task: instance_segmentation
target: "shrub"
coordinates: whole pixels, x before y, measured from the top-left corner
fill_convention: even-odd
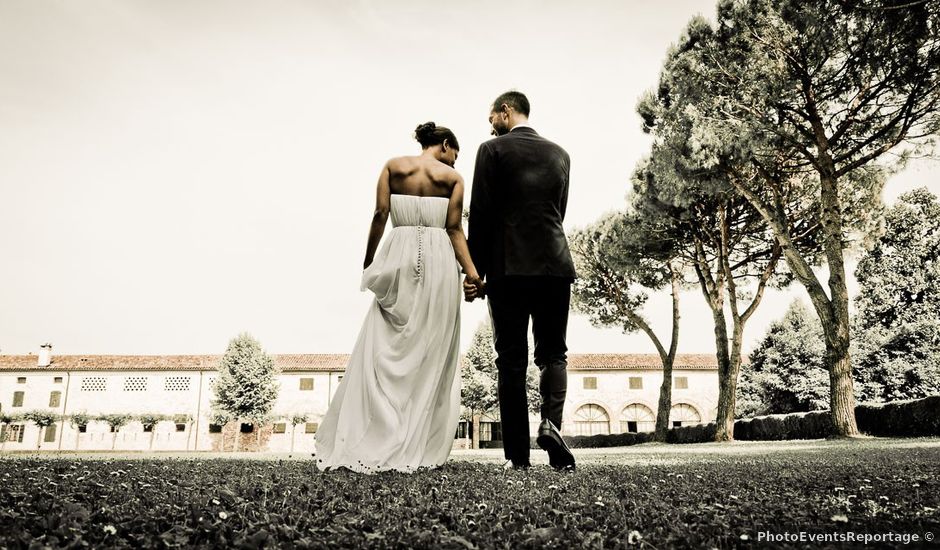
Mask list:
[[[717,428],[715,423],[693,425],[673,428],[667,431],[666,443],[698,443],[714,440]]]
[[[22,414],[22,419],[31,422],[40,427],[44,428],[56,423],[61,418],[57,415],[48,411],[40,410],[36,410],[32,411],[29,411]]]
[[[104,414],[100,415],[95,419],[105,422],[111,427],[114,432],[118,431],[121,427],[125,425],[133,419],[132,415],[125,413],[112,413],[110,414]]]
[[[92,419],[91,415],[85,412],[77,412],[68,416],[68,419],[71,424],[77,428],[87,425]]]
[[[921,436],[940,435],[940,396],[932,396],[920,400],[902,401],[883,404],[865,404],[856,406],[856,419],[862,432],[878,436]],[[734,439],[744,441],[810,439],[822,439],[831,436],[833,432],[829,411],[813,411],[761,416],[737,420],[734,425]],[[652,441],[652,433],[583,436],[566,436],[565,440],[571,448],[595,448],[633,445]],[[666,441],[671,444],[713,442],[717,425],[710,423],[668,429]],[[533,437],[532,442],[533,449],[537,447]]]
[[[860,431],[871,435],[884,436],[917,436],[940,435],[940,396],[932,396],[917,400],[899,401],[882,404],[863,404],[856,407],[856,418]]]
[[[159,414],[153,413],[146,413],[137,415],[133,418],[141,423],[144,427],[145,431],[154,427],[160,422],[168,419],[166,415]]]

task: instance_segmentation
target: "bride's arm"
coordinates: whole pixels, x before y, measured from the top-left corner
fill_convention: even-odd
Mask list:
[[[464,187],[463,178],[458,174],[449,202],[446,223],[446,229],[452,243],[456,258],[464,272],[470,280],[480,279],[478,273],[470,256],[466,238],[463,229],[462,222]]]
[[[363,268],[366,269],[373,261],[379,243],[383,235],[389,214],[390,207],[389,166],[387,162],[379,177],[377,188],[376,204],[370,228]]]

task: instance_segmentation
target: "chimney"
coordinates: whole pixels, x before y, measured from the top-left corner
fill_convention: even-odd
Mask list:
[[[40,346],[40,351],[38,357],[38,367],[46,367],[50,366],[51,362],[52,345],[49,343],[45,343]]]

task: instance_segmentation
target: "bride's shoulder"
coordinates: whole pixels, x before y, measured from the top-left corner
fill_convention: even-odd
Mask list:
[[[414,157],[408,156],[397,156],[389,159],[386,163],[387,166],[399,166],[412,163],[414,162]]]
[[[457,181],[462,179],[458,171],[454,168],[443,163],[436,163],[433,168],[434,172],[434,178],[437,182],[444,183],[451,185],[455,184]]]

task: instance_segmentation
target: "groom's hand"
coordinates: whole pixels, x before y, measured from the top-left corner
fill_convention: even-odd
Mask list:
[[[481,278],[468,275],[464,280],[463,287],[465,297],[465,301],[470,302],[477,298],[482,298],[485,294],[485,285]]]

